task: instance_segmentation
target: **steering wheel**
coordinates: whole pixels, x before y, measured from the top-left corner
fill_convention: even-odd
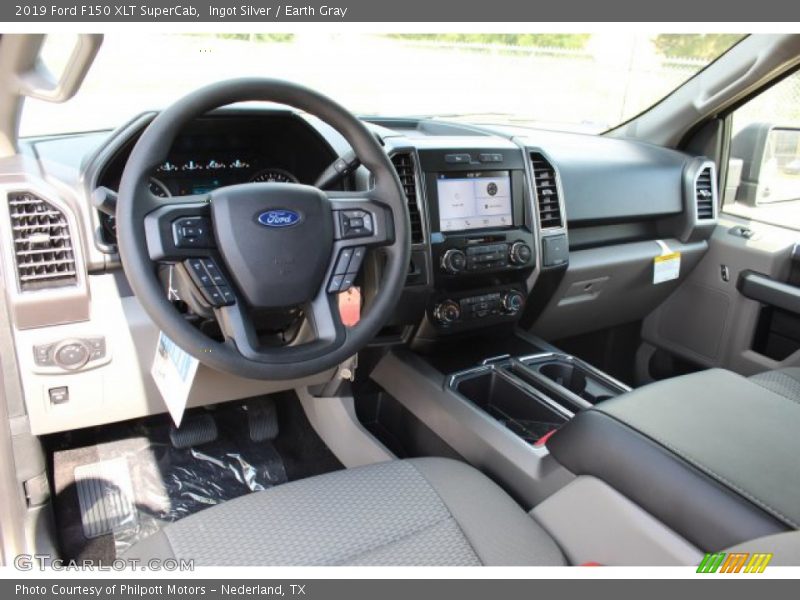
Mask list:
[[[118,246],[124,270],[136,297],[150,317],[173,342],[202,363],[220,371],[255,379],[291,379],[317,374],[338,365],[364,348],[390,317],[404,285],[410,254],[409,214],[401,182],[382,147],[359,119],[329,98],[303,86],[275,79],[246,78],[220,82],[197,90],[161,112],[143,132],[132,151],[123,172],[117,203]],[[328,123],[344,137],[375,180],[371,190],[356,192],[325,192],[313,186],[284,183],[248,183],[219,188],[209,193],[165,198],[150,193],[148,176],[164,159],[184,124],[218,107],[242,101],[269,101],[300,109]],[[224,340],[215,342],[186,320],[169,300],[157,270],[165,263],[186,269],[193,283],[192,291],[212,306]],[[338,293],[353,283],[366,250],[381,247],[386,256],[380,283],[365,315],[352,327],[345,327],[339,314]],[[310,328],[304,341],[276,347],[260,343],[252,315],[257,310],[301,307]]]

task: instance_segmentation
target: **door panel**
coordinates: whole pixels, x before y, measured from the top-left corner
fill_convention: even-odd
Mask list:
[[[789,352],[773,352],[763,338],[769,334],[769,304],[786,305],[776,313],[780,317],[771,328],[783,329],[786,318],[792,319],[792,313],[782,310],[791,306],[791,289],[773,284],[780,281],[785,286],[791,267],[793,246],[800,236],[796,231],[762,223],[751,222],[727,215],[722,215],[710,241],[708,251],[686,281],[671,294],[643,323],[642,338],[649,344],[706,367],[722,367],[747,375],[787,366],[800,366],[800,349]],[[736,228],[748,228],[754,232],[750,238],[737,234]],[[762,294],[769,287],[772,295]]]

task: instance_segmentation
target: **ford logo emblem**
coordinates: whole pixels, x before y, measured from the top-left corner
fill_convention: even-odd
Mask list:
[[[300,222],[301,218],[300,214],[294,211],[285,209],[272,209],[264,212],[258,215],[258,222],[262,225],[268,227],[280,228],[293,226]]]

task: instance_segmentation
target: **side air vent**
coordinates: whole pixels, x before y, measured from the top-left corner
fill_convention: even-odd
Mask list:
[[[555,170],[551,163],[541,153],[532,153],[531,158],[533,174],[541,228],[545,229],[562,227],[563,223],[561,214],[559,194]]]
[[[714,219],[714,193],[713,189],[714,183],[712,170],[710,166],[705,166],[698,176],[695,186],[697,216],[698,220]]]
[[[399,153],[393,155],[391,159],[403,186],[408,205],[411,225],[411,237],[412,243],[422,243],[424,239],[420,208],[418,204],[418,197],[416,184],[415,165],[412,157],[410,153]]]
[[[18,284],[21,291],[28,291],[52,287],[59,287],[77,284],[76,266],[71,237],[67,220],[63,212],[48,202],[28,192],[8,194],[8,204]]]

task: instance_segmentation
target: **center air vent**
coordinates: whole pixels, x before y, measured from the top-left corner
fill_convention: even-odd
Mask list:
[[[76,266],[71,237],[67,220],[63,212],[48,202],[28,192],[8,194],[8,204],[18,283],[20,291],[28,291],[51,287],[59,287],[77,284]]]
[[[558,228],[563,226],[557,180],[555,170],[551,163],[541,153],[531,153],[531,160],[541,229]]]
[[[700,220],[714,219],[714,184],[712,168],[706,165],[700,172],[696,181],[695,187],[697,218]]]
[[[411,153],[399,153],[392,156],[391,160],[396,170],[403,187],[406,197],[409,211],[411,228],[411,239],[412,243],[422,243],[424,239],[420,208],[419,209],[414,162]]]

